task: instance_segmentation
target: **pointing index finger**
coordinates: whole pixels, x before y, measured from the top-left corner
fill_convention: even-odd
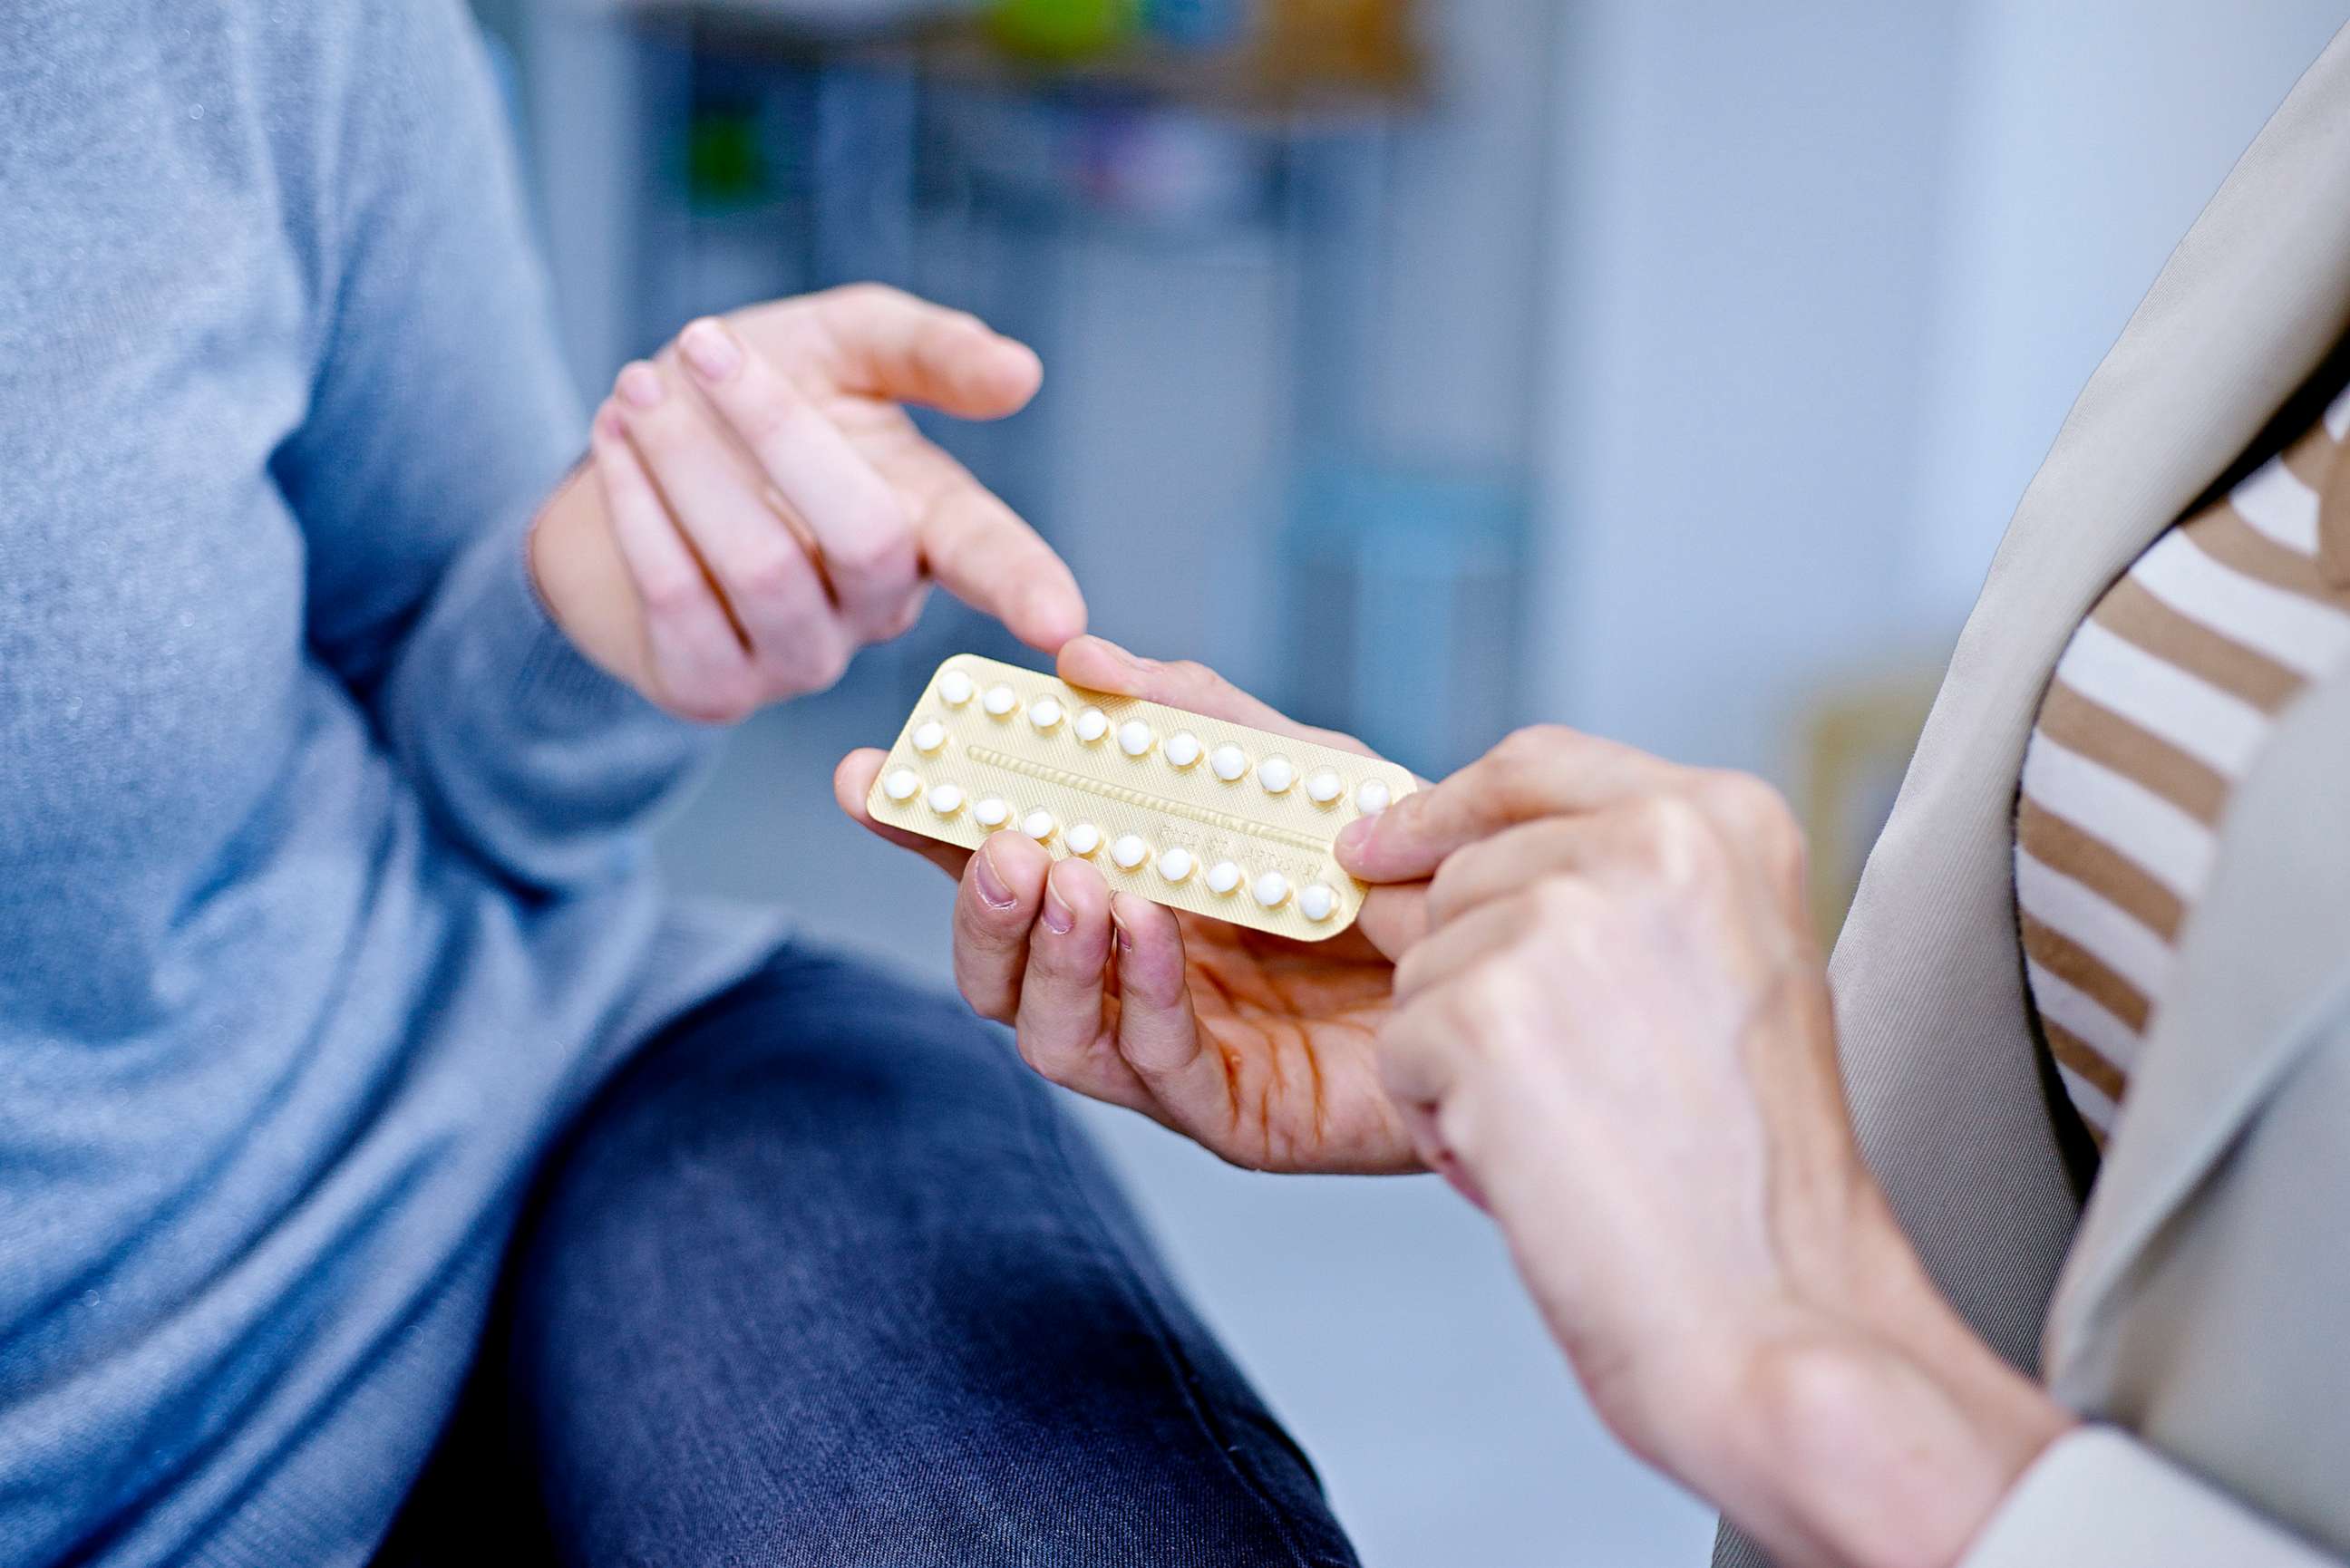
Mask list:
[[[924,458],[937,470],[927,485],[931,496],[918,523],[917,535],[922,560],[938,582],[959,599],[996,618],[1029,646],[1054,652],[1084,629],[1087,614],[1084,598],[1067,566],[1033,529],[951,457],[932,450]]]

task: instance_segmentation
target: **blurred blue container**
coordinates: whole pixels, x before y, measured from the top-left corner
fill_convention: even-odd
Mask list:
[[[1292,639],[1284,667],[1295,673],[1282,705],[1304,719],[1355,734],[1384,754],[1433,776],[1475,756],[1498,737],[1513,715],[1526,510],[1521,487],[1506,480],[1481,475],[1418,472],[1369,462],[1309,464],[1299,480],[1281,548],[1284,620]]]
[[[1145,0],[1144,28],[1151,37],[1185,48],[1220,48],[1237,43],[1244,32],[1250,6],[1249,0]]]

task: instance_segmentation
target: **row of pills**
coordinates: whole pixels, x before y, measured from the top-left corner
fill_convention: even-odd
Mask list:
[[[1126,755],[1140,760],[1157,745],[1170,765],[1185,771],[1205,759],[1211,773],[1226,784],[1235,784],[1252,773],[1252,761],[1241,747],[1228,743],[1208,751],[1195,734],[1186,729],[1166,738],[1162,745],[1149,723],[1135,718],[1115,727],[1116,744]],[[1040,732],[1050,733],[1066,720],[1079,742],[1097,745],[1112,733],[1109,720],[1099,709],[1087,704],[1070,719],[1058,701],[1047,695],[1028,705],[1026,720]],[[950,707],[962,708],[975,699],[991,718],[1005,720],[1020,706],[1017,694],[1009,684],[998,683],[981,692],[968,673],[949,670],[939,681],[939,695]],[[1255,780],[1269,794],[1281,795],[1299,783],[1295,765],[1287,758],[1274,753],[1253,763]],[[1312,771],[1303,781],[1305,794],[1317,805],[1329,806],[1345,793],[1344,782],[1334,768]],[[1357,784],[1353,801],[1361,815],[1374,815],[1388,805],[1392,794],[1387,784],[1373,778]],[[924,754],[937,754],[951,739],[943,723],[928,720],[916,727],[911,741]]]
[[[950,819],[969,805],[973,822],[992,832],[1010,824],[1015,809],[1001,796],[988,795],[970,804],[962,787],[949,781],[924,787],[922,779],[910,768],[893,769],[882,781],[884,794],[901,805],[920,794],[935,815]],[[1120,870],[1138,871],[1149,864],[1170,884],[1184,884],[1199,868],[1196,856],[1180,846],[1156,851],[1141,836],[1128,833],[1107,844],[1108,857]],[[1221,860],[1206,870],[1202,881],[1217,896],[1232,896],[1245,882],[1255,902],[1269,911],[1288,903],[1294,891],[1288,878],[1278,871],[1264,871],[1252,879],[1233,860]],[[1080,822],[1063,829],[1049,811],[1037,807],[1021,818],[1021,830],[1040,843],[1049,842],[1058,831],[1064,846],[1073,855],[1088,858],[1104,848],[1104,836],[1093,823]],[[1316,923],[1328,919],[1338,909],[1338,893],[1327,884],[1316,882],[1294,889],[1300,911]]]

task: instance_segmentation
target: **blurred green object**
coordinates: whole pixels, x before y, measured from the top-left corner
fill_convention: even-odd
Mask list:
[[[993,0],[986,14],[990,36],[1007,51],[1044,59],[1067,61],[1111,52],[1132,36],[1139,26],[1141,0]]]
[[[769,172],[755,110],[745,108],[702,106],[696,110],[686,130],[686,189],[691,207],[707,212],[733,210],[756,204],[769,189]]]

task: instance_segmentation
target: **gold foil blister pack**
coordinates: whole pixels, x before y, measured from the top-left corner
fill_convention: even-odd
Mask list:
[[[1081,690],[1045,673],[972,655],[957,655],[941,664],[900,732],[871,789],[867,805],[875,821],[970,848],[999,830],[1024,831],[1058,857],[1081,857],[1098,867],[1109,886],[1184,910],[1305,941],[1328,939],[1355,921],[1366,889],[1336,866],[1332,845],[1344,826],[1417,787],[1409,771],[1384,761],[1143,701]]]

